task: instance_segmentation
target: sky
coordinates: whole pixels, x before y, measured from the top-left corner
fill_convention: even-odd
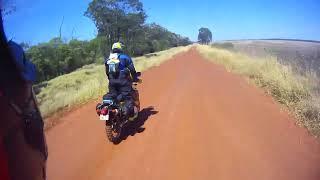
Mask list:
[[[147,23],[156,22],[171,31],[190,38],[191,40],[196,41],[199,28],[203,27],[207,27],[212,31],[214,40],[253,39],[268,38],[282,38],[297,39],[320,40],[320,2],[317,0],[284,0],[278,1],[266,0],[181,0],[141,0],[148,16]],[[88,5],[91,0],[6,0],[17,7],[15,12],[5,17],[5,27],[8,38],[12,39],[19,42],[26,42],[31,44],[35,44],[47,41],[54,37],[59,36],[59,28],[63,18],[62,35],[65,39],[76,38],[84,40],[88,40],[94,38],[97,33],[94,23],[88,18],[83,15]]]

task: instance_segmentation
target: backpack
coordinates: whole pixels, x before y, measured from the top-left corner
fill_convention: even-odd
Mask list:
[[[112,53],[112,55],[111,53],[106,63],[108,66],[109,73],[115,75],[119,73],[120,71],[120,67],[119,69],[120,63],[119,57],[120,55],[116,53]]]

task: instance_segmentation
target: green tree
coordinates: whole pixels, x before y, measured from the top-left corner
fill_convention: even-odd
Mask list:
[[[96,63],[101,63],[101,59],[110,53],[111,45],[116,41],[122,41],[125,45],[125,51],[132,56],[140,56],[145,54],[163,50],[173,47],[180,46],[184,46],[190,44],[190,40],[186,38],[171,32],[165,28],[154,23],[150,24],[145,24],[146,15],[143,9],[142,3],[138,0],[93,0],[89,5],[85,15],[91,18],[97,26],[98,32],[97,37],[89,41],[81,41],[74,38],[68,42],[60,37],[53,38],[48,42],[38,44],[38,45],[29,47],[28,44],[23,44],[27,55],[37,67],[39,77],[38,82],[45,81],[61,75],[75,70],[87,64]]]
[[[102,50],[104,51],[103,56],[107,52],[106,47],[110,48],[112,43],[119,41],[123,42],[126,46],[126,50],[129,55],[137,56],[152,52],[158,51],[177,46],[190,44],[189,38],[184,38],[169,31],[161,26],[154,23],[150,24],[145,24],[146,14],[143,8],[143,4],[138,0],[93,0],[89,5],[85,14],[85,15],[93,20],[98,30],[98,38],[100,39],[107,40]]]
[[[152,50],[155,51],[159,51],[164,50],[170,47],[175,47],[180,46],[187,45],[191,43],[189,39],[176,34],[169,31],[161,26],[154,23],[150,24],[148,24],[144,26],[143,35],[146,39],[147,44],[152,44]]]
[[[204,44],[210,44],[208,43],[212,42],[212,35],[211,31],[207,28],[203,28],[203,27],[199,29],[198,39],[199,43]]]
[[[122,40],[127,44],[133,42],[134,37],[138,31],[145,22],[146,16],[145,12],[143,8],[143,4],[138,0],[94,0],[90,2],[85,15],[93,20],[98,30],[98,36],[107,36],[109,44],[112,44],[113,42]]]
[[[100,39],[96,38],[90,41],[80,41],[75,39],[67,43],[63,41],[59,38],[54,38],[46,43],[42,43],[38,45],[28,48],[26,52],[28,58],[32,60],[37,67],[39,76],[38,82],[47,80],[63,74],[68,73],[77,69],[84,65],[94,63],[98,58],[102,56],[99,48]]]

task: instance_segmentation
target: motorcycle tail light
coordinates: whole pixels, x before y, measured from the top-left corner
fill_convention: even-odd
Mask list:
[[[108,109],[107,108],[103,108],[101,111],[102,116],[103,115],[107,115],[108,113]]]

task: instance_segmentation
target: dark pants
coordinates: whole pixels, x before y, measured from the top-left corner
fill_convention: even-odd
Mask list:
[[[104,97],[104,99],[110,99],[115,100],[119,102],[124,102],[124,104],[123,109],[122,109],[125,116],[132,117],[134,114],[134,101],[132,95],[132,90],[133,92],[132,86],[132,82],[126,79],[109,79],[109,91]]]

